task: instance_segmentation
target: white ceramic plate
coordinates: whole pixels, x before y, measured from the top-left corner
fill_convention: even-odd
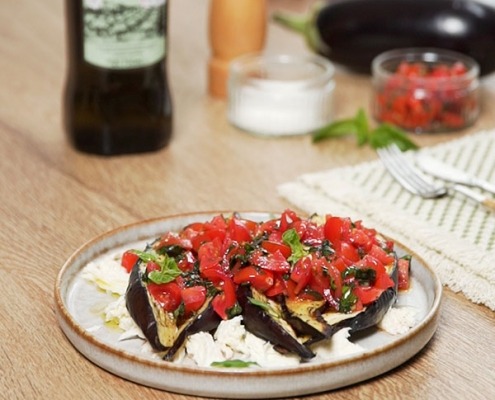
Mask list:
[[[363,353],[326,362],[302,364],[296,367],[256,370],[252,369],[210,368],[192,367],[166,362],[147,352],[143,352],[142,342],[138,340],[119,341],[120,332],[103,324],[103,320],[96,310],[109,300],[107,295],[81,277],[81,270],[90,261],[121,248],[134,248],[135,243],[150,240],[169,230],[178,230],[189,223],[210,219],[219,212],[181,215],[149,220],[119,228],[97,237],[80,247],[64,264],[57,278],[55,289],[56,308],[58,321],[69,341],[88,359],[112,373],[137,383],[172,392],[200,396],[230,398],[268,398],[296,396],[330,390],[360,382],[387,372],[408,360],[423,348],[433,336],[438,324],[442,289],[439,279],[429,267],[414,254],[412,268],[412,289],[399,296],[399,305],[413,305],[418,310],[419,322],[405,334],[391,335],[379,330],[370,330],[366,335],[360,335],[356,342],[367,350]],[[267,213],[242,213],[243,217],[255,220],[266,220],[274,216]],[[399,254],[407,251],[397,243],[396,248]]]

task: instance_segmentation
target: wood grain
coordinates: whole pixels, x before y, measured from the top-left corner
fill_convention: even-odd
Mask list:
[[[67,144],[61,124],[61,103],[65,72],[65,51],[63,2],[52,0],[36,2],[6,0],[0,3],[0,167],[2,181],[0,192],[0,266],[2,317],[0,321],[0,397],[8,399],[137,399],[188,399],[192,397],[158,391],[123,380],[93,365],[71,346],[56,323],[53,296],[54,283],[60,267],[75,249],[94,236],[121,225],[147,218],[192,211],[217,210],[282,210],[290,205],[277,196],[276,185],[293,179],[301,173],[354,164],[376,158],[368,147],[358,148],[353,139],[330,141],[316,145],[306,136],[281,139],[260,138],[237,130],[227,122],[225,102],[206,95],[206,69],[208,57],[207,27],[208,1],[172,0],[170,10],[169,78],[174,100],[174,137],[169,147],[157,153],[106,158],[77,153]],[[495,398],[495,325],[493,312],[469,302],[461,295],[446,290],[440,326],[435,336],[425,349],[407,363],[384,376],[330,393],[305,397],[309,399],[347,399],[398,398],[404,399]],[[350,116],[360,107],[368,107],[370,84],[368,77],[354,75],[338,67],[336,117]],[[484,110],[474,127],[455,134],[414,137],[421,145],[430,145],[495,126],[494,91],[487,83],[484,87]],[[303,39],[269,22],[266,50],[272,52],[307,53]],[[313,0],[270,0],[269,11],[282,8],[295,12],[306,11]]]

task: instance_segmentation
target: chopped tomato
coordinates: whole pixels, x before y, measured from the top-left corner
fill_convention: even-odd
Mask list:
[[[326,220],[324,227],[324,231],[325,237],[328,240],[337,248],[337,244],[339,244],[342,238],[342,234],[343,222],[341,218],[333,216],[328,216]]]
[[[278,225],[278,219],[273,219],[262,223],[259,225],[256,231],[256,236],[261,235],[266,233],[267,234],[272,235],[270,234],[275,233],[278,234],[281,238],[281,232],[277,231]]]
[[[128,273],[129,271],[129,274],[139,259],[138,255],[131,251],[125,251],[122,256],[121,261],[121,266],[125,268]]]
[[[177,260],[177,264],[179,268],[182,271],[189,271],[193,270],[196,261],[197,261],[194,255],[191,251],[187,251]]]
[[[198,260],[200,264],[200,270],[203,271],[209,269],[220,269],[222,260],[222,243],[218,237],[212,240],[204,243],[199,247],[198,252]]]
[[[307,286],[311,279],[312,275],[312,261],[310,257],[304,257],[299,260],[296,263],[293,267],[290,277],[292,281],[296,282],[296,285],[294,289],[294,294],[297,295]]]
[[[203,305],[206,299],[206,294],[207,292],[204,286],[197,285],[197,286],[186,287],[181,290],[181,297],[184,304],[185,311],[186,315],[188,315],[200,309]]]
[[[383,289],[381,289],[374,287],[366,287],[356,286],[353,290],[355,294],[363,305],[367,305],[377,300],[383,291]]]
[[[272,287],[274,283],[274,278],[273,273],[267,270],[262,269],[258,269],[252,266],[248,266],[238,270],[235,275],[233,279],[235,284],[250,283],[256,289],[261,292],[264,292]]]
[[[161,237],[158,242],[153,245],[154,249],[159,249],[163,247],[172,246],[178,246],[184,249],[189,250],[192,248],[192,244],[190,238],[183,237],[178,234],[174,232],[168,232]]]
[[[375,94],[376,100],[375,117],[382,122],[388,122],[408,130],[435,131],[462,127],[471,121],[470,112],[478,108],[478,100],[472,91],[466,90],[461,93],[458,77],[463,76],[464,83],[460,86],[467,88],[471,83],[469,77],[465,75],[468,68],[461,62],[456,62],[451,65],[444,63],[412,63],[404,61]]]
[[[363,249],[368,252],[373,243],[371,238],[364,229],[353,229],[350,234],[350,238],[349,239],[350,241],[355,247]]]
[[[384,265],[388,265],[394,262],[394,255],[388,253],[383,249],[377,245],[373,245],[370,250],[369,254],[377,259]]]
[[[291,228],[292,226],[295,222],[300,220],[300,217],[293,211],[288,209],[284,211],[280,217],[280,222],[279,229],[282,233]]]
[[[336,268],[341,274],[344,272],[347,267],[347,265],[342,258],[337,258],[331,262],[332,266]]]
[[[228,319],[228,311],[236,304],[237,300],[235,292],[235,286],[233,281],[227,274],[220,270],[211,268],[202,272],[204,278],[205,278],[212,282],[221,292],[216,295],[212,302],[214,311],[223,319]]]
[[[339,254],[344,258],[352,262],[356,262],[360,260],[360,256],[357,248],[352,245],[352,244],[346,242],[342,242],[341,241]]]
[[[267,290],[266,289],[265,295],[269,297],[273,297],[282,294],[287,294],[286,284],[283,278],[278,274],[274,274],[274,282],[272,286]]]
[[[148,291],[160,307],[161,307],[167,312],[172,312],[176,310],[180,305],[182,300],[181,293],[181,289],[177,283],[173,282],[162,284],[157,284],[152,282],[147,285]]]
[[[386,273],[382,273],[377,275],[375,280],[374,287],[381,289],[386,289],[394,286],[395,285],[393,281],[390,276]]]
[[[228,230],[230,239],[236,242],[241,243],[247,242],[252,240],[252,235],[250,231],[246,225],[240,220],[235,218],[231,218],[228,224]]]
[[[332,280],[332,286],[334,290],[334,294],[337,299],[340,299],[342,296],[342,284],[343,286],[342,276],[339,270],[332,264],[328,264],[327,267],[328,274],[329,274]]]
[[[192,247],[195,251],[199,251],[200,247],[204,244],[214,241],[219,241],[217,242],[223,243],[226,235],[226,231],[219,229],[210,229],[205,231],[204,231],[191,238]]]
[[[267,252],[272,254],[276,252],[276,251],[280,251],[285,258],[289,258],[291,254],[291,248],[287,245],[283,243],[270,240],[266,240],[262,242],[261,243],[261,247],[267,251]]]
[[[252,251],[250,257],[250,261],[253,265],[269,270],[277,272],[288,272],[290,268],[290,264],[289,263],[282,253],[278,250],[271,254],[265,254],[259,249]]]
[[[410,259],[402,258],[401,257],[398,261],[398,289],[401,290],[408,290],[410,286]]]

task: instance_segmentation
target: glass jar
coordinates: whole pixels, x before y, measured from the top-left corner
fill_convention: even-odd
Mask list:
[[[231,123],[242,130],[261,135],[282,136],[303,134],[312,132],[322,127],[331,121],[333,114],[333,94],[335,86],[334,77],[334,66],[327,60],[319,56],[309,55],[266,55],[254,54],[241,57],[233,61],[230,67],[228,89],[228,118]]]
[[[377,121],[390,123],[412,132],[442,132],[458,130],[473,124],[479,114],[480,107],[479,84],[479,67],[475,60],[460,53],[439,49],[408,48],[389,51],[377,56],[372,63],[373,84],[372,113]]]

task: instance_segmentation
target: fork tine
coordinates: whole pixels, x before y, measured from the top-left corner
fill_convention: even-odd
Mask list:
[[[414,194],[420,195],[426,198],[433,198],[446,195],[448,191],[444,186],[440,187],[435,185],[430,181],[417,169],[409,162],[397,145],[394,144],[387,147],[378,149],[377,152],[384,165],[394,178],[407,190]]]
[[[397,170],[402,176],[406,180],[412,184],[418,191],[422,192],[435,191],[437,188],[426,177],[407,160],[398,146],[394,144],[388,148],[391,159],[394,163]]]
[[[378,148],[377,152],[382,162],[388,171],[403,187],[409,191],[414,194],[420,194],[415,185],[413,185],[399,172],[400,166],[396,159],[391,156],[389,148]]]

